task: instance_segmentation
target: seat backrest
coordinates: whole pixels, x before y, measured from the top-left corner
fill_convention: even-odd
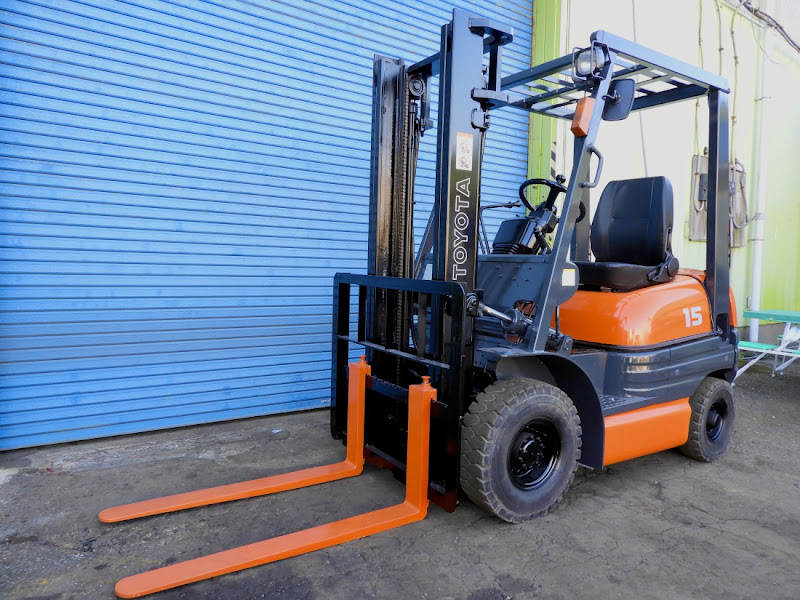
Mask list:
[[[665,177],[661,176],[609,182],[601,195],[591,227],[591,248],[597,262],[617,262],[644,265],[657,265],[665,259],[667,251],[671,251],[671,234],[673,223],[673,196],[671,182]]]

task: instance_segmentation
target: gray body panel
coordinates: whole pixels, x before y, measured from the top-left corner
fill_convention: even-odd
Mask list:
[[[571,351],[559,353],[522,350],[524,343],[512,345],[504,340],[500,327],[486,319],[480,319],[476,327],[475,367],[495,373],[498,379],[510,377],[530,377],[556,384],[570,395],[581,417],[584,438],[581,463],[592,468],[602,468],[605,436],[603,420],[608,416],[691,396],[704,378],[712,374],[730,380],[735,373],[738,357],[735,345],[717,335],[683,341],[679,340],[657,348],[616,348],[576,343]]]
[[[483,290],[483,300],[487,305],[503,310],[513,308],[515,302],[522,300],[533,301],[538,303],[545,287],[549,284],[555,258],[552,254],[538,255],[505,255],[497,254],[479,256],[476,283],[476,288]],[[573,296],[578,287],[577,267],[572,262],[564,260],[560,271],[568,273],[566,277],[555,273],[550,293],[555,296],[556,305],[561,304]]]
[[[717,335],[673,344],[662,348],[613,348],[584,345],[577,342],[570,354],[558,356],[571,362],[590,379],[605,416],[691,396],[703,378],[713,373],[722,374],[735,369],[737,358],[735,348]],[[497,366],[502,362],[513,361],[525,358],[547,359],[555,353],[521,350],[497,339],[491,333],[487,323],[481,323],[477,330],[475,367],[499,372],[498,379],[507,373]],[[534,375],[535,367],[511,370],[509,376]]]

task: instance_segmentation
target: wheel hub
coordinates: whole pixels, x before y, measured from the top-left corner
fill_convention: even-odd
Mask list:
[[[706,435],[710,442],[717,442],[723,436],[726,426],[727,408],[726,404],[720,399],[713,403],[709,409],[706,420]]]
[[[538,420],[529,423],[517,434],[510,447],[508,461],[508,470],[514,484],[523,489],[531,489],[541,486],[556,469],[560,455],[560,437],[554,425],[548,421]]]

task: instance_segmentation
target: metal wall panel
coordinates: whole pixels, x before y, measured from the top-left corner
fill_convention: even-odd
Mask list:
[[[332,275],[337,271],[363,272],[365,267],[373,52],[416,60],[437,50],[440,29],[454,4],[514,25],[518,38],[506,54],[508,71],[529,66],[531,7],[526,1],[407,0],[383,7],[364,0],[296,3],[261,0],[7,0],[0,5],[0,201],[0,379],[0,450],[325,406],[328,402]],[[483,201],[511,200],[526,173],[527,118],[517,114],[495,118],[487,146]],[[423,227],[433,194],[432,133],[420,157],[417,214]]]

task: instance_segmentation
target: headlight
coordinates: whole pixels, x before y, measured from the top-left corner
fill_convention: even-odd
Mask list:
[[[578,78],[584,79],[601,69],[605,63],[605,56],[602,50],[596,46],[580,50],[574,55],[573,66],[575,74]]]

